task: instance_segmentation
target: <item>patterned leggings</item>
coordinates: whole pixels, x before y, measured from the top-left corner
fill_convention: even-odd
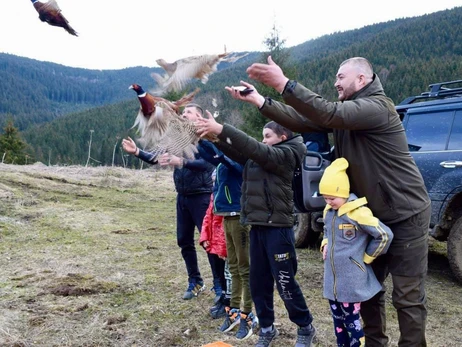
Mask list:
[[[335,334],[337,339],[337,347],[358,347],[365,346],[365,338],[360,319],[360,303],[340,303],[336,301],[329,300],[330,307],[332,314],[334,325]]]

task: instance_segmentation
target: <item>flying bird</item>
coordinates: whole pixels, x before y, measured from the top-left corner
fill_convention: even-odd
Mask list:
[[[31,0],[32,3],[39,15],[39,19],[43,22],[47,22],[49,25],[64,28],[70,35],[78,36],[77,32],[70,26],[66,18],[62,15],[61,10],[55,0],[50,0],[45,3],[41,2],[37,0]]]
[[[217,66],[220,62],[225,61],[234,62],[239,59],[248,54],[249,53],[236,57],[237,56],[231,57],[229,53],[226,52],[221,54],[193,56],[177,60],[171,64],[162,59],[157,59],[156,63],[165,70],[165,74],[161,75],[157,73],[152,73],[151,75],[157,83],[159,87],[154,93],[162,95],[164,93],[173,91],[177,92],[183,90],[188,83],[194,79],[199,79],[203,84],[207,83],[209,76],[217,71]]]
[[[179,157],[194,158],[194,154],[198,151],[196,147],[199,140],[194,123],[181,116],[180,109],[191,102],[200,89],[198,88],[194,91],[173,102],[161,97],[155,96],[145,91],[140,85],[133,84],[128,87],[134,90],[137,94],[140,106],[133,128],[137,128],[137,130],[140,135],[139,141],[147,151],[159,155],[167,152]]]

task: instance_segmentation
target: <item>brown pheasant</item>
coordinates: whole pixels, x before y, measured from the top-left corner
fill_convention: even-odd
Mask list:
[[[155,96],[145,92],[141,86],[134,84],[128,87],[134,90],[137,94],[140,105],[140,109],[138,113],[133,127],[136,127],[140,136],[139,140],[144,149],[157,155],[167,152],[179,157],[194,158],[194,154],[198,151],[196,147],[199,140],[194,124],[190,121],[182,117],[180,113],[181,108],[192,102],[193,98],[200,90],[199,88],[192,92],[173,102],[161,97]]]
[[[48,2],[44,3],[37,0],[31,0],[32,3],[39,15],[39,19],[43,22],[45,22],[52,26],[55,26],[63,28],[71,35],[78,36],[77,32],[70,26],[66,18],[62,15],[61,10],[55,0],[49,0]]]
[[[159,87],[158,92],[160,94],[175,91],[177,92],[183,90],[190,81],[194,79],[199,79],[203,84],[207,83],[209,76],[217,71],[217,65],[230,53],[222,53],[224,54],[207,55],[193,56],[181,59],[180,59],[170,64],[163,59],[156,60],[157,64],[163,68],[166,73],[162,76],[156,73],[152,73],[151,75],[157,83]]]

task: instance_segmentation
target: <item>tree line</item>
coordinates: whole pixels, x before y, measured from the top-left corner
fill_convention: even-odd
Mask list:
[[[261,135],[261,128],[265,121],[254,107],[230,98],[223,86],[238,85],[240,80],[248,80],[245,70],[252,62],[265,60],[270,53],[276,62],[282,66],[287,76],[298,81],[329,100],[336,101],[337,94],[333,84],[339,64],[351,56],[364,56],[370,60],[381,80],[387,94],[397,104],[407,97],[425,92],[431,83],[462,79],[462,33],[459,24],[462,20],[462,7],[417,17],[396,20],[369,26],[359,29],[326,35],[292,48],[284,48],[283,35],[275,27],[264,41],[269,51],[261,53],[254,53],[240,64],[232,64],[212,75],[207,84],[193,83],[185,93],[199,86],[201,90],[196,101],[211,112],[220,111],[219,121],[232,123],[258,139]],[[58,164],[119,165],[138,167],[136,158],[125,157],[120,148],[120,142],[123,137],[136,135],[131,128],[139,106],[135,93],[126,89],[130,83],[137,83],[132,75],[131,82],[116,86],[127,94],[127,101],[117,102],[62,116],[36,126],[32,126],[21,132],[21,136],[28,145],[30,158],[52,165]],[[269,88],[255,84],[260,93],[276,99],[280,97]],[[88,161],[90,134],[92,134],[91,153],[92,160]],[[40,105],[44,98],[36,94],[36,103]],[[13,112],[14,125],[21,130]],[[172,101],[182,95],[171,95]],[[51,106],[47,112],[52,113],[56,110]],[[64,86],[60,95],[66,92]],[[0,74],[2,66],[0,54]],[[145,69],[146,77],[151,78]],[[19,103],[24,101],[21,95]]]

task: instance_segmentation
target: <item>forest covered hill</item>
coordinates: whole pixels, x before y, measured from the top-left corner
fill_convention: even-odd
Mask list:
[[[144,86],[148,89],[156,87],[156,83],[150,75],[152,72],[163,73],[162,69],[158,67],[145,67],[139,66],[116,70],[95,70],[69,67],[58,64],[26,58],[0,52],[0,88],[1,92],[0,105],[0,127],[4,125],[6,120],[12,119],[18,129],[24,130],[33,125],[49,122],[64,115],[100,106],[113,104],[131,99],[133,91],[128,91],[128,86],[134,83]],[[219,65],[219,70],[228,68],[230,63],[223,63]]]
[[[154,69],[140,67],[121,70],[102,71],[68,68],[59,65],[6,55],[10,64],[18,67],[14,69],[4,68],[5,55],[0,55],[0,74],[8,74],[11,83],[5,83],[1,75],[0,121],[7,119],[6,113],[13,117],[16,126],[23,130],[22,136],[30,146],[31,155],[37,160],[51,164],[85,164],[88,159],[90,134],[92,138],[91,155],[93,165],[140,165],[134,158],[124,158],[120,148],[120,139],[128,135],[136,136],[131,129],[138,107],[135,93],[126,89],[130,83],[152,85],[153,81],[149,75]],[[292,71],[288,76],[294,79],[330,100],[336,100],[337,94],[333,85],[338,66],[344,60],[353,56],[364,56],[370,60],[381,80],[387,94],[397,103],[411,95],[417,95],[427,90],[429,84],[439,82],[462,79],[462,6],[418,17],[400,19],[368,26],[358,29],[326,35],[288,49]],[[237,85],[241,79],[248,79],[245,70],[250,64],[263,59],[263,53],[253,52],[239,62],[225,66],[219,65],[219,71],[211,76],[207,84],[194,83],[190,88],[201,87],[196,101],[209,110],[220,112],[220,123],[225,121],[239,126],[246,105],[231,99],[223,88],[228,85]],[[37,82],[49,79],[48,85],[38,88]],[[81,111],[65,115],[65,111],[72,109]],[[30,125],[32,121],[42,124],[35,126]],[[216,100],[217,108],[211,101]]]

